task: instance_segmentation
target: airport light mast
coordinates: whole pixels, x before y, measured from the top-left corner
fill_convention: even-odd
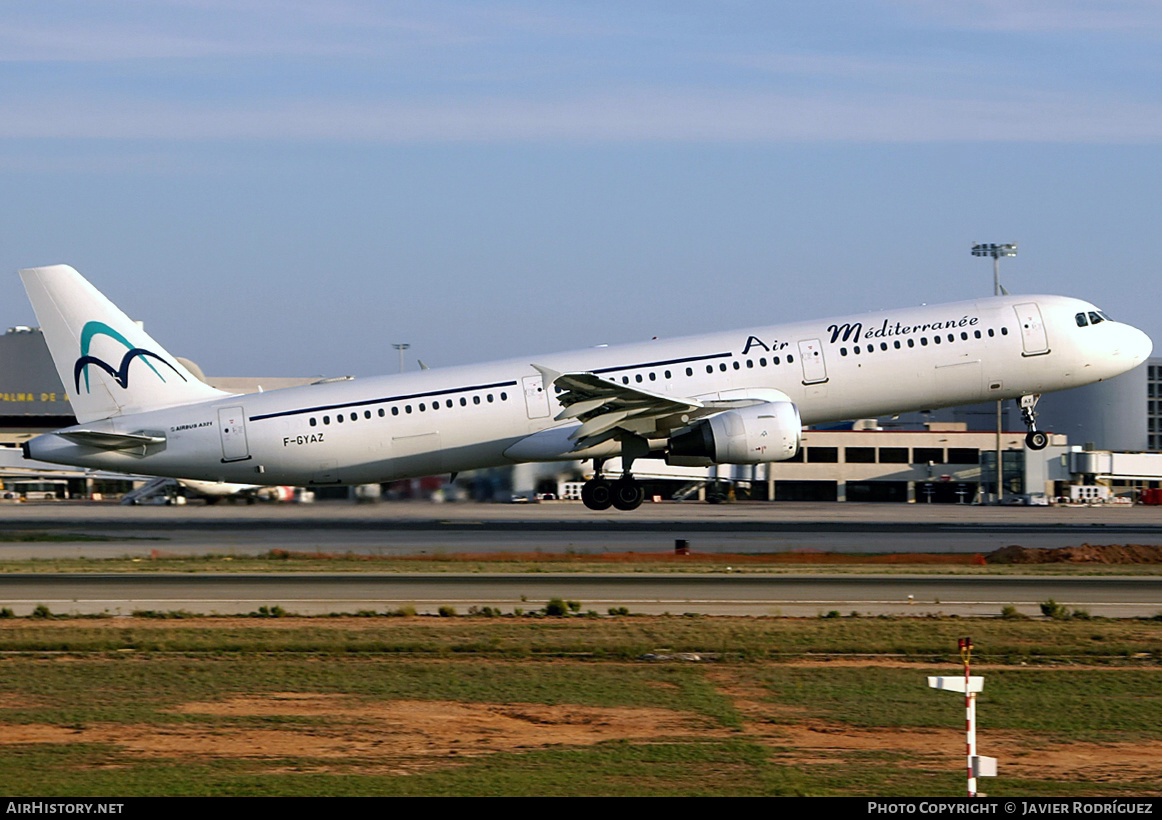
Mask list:
[[[975,243],[972,248],[972,255],[979,257],[992,257],[994,261],[994,297],[1002,294],[999,277],[999,259],[1003,257],[1016,257],[1018,248],[1017,243],[1003,244],[991,244]]]
[[[999,277],[999,260],[1003,257],[1016,257],[1018,248],[1017,243],[1001,244],[995,244],[975,243],[972,248],[972,255],[979,257],[991,257],[994,261],[994,296],[1000,296],[1002,292]],[[1002,401],[998,400],[996,404],[996,503],[1000,504],[1004,496],[1003,485],[1002,417]]]
[[[399,372],[401,375],[404,371],[404,351],[410,348],[410,343],[393,343],[392,347],[398,351],[399,357]]]

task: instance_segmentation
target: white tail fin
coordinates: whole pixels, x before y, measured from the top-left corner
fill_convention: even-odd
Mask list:
[[[179,405],[230,395],[201,382],[69,265],[56,265],[22,270],[21,275],[58,372],[79,423]]]

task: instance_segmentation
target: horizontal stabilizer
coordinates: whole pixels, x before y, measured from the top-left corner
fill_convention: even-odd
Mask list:
[[[156,435],[143,432],[135,433],[115,433],[76,429],[59,432],[58,435],[77,444],[105,450],[131,451],[144,450],[147,446],[165,444],[166,440],[165,435]]]

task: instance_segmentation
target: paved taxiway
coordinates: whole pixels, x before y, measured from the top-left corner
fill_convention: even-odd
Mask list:
[[[304,614],[393,610],[409,605],[421,613],[435,613],[444,605],[463,613],[471,606],[493,606],[505,612],[538,609],[553,597],[579,601],[584,609],[604,614],[610,607],[624,607],[637,614],[680,613],[809,616],[830,612],[872,614],[922,615],[926,614],[999,615],[1004,605],[1013,605],[1026,614],[1039,614],[1039,602],[1049,599],[1107,617],[1153,616],[1162,610],[1162,578],[1121,577],[1096,579],[965,577],[937,575],[781,575],[723,572],[711,573],[560,574],[552,573],[490,574],[257,574],[253,575],[125,574],[11,575],[0,577],[0,603],[25,616],[41,603],[54,612],[130,614],[135,610],[183,610],[202,613],[237,614],[277,605],[290,612]]]
[[[676,538],[687,539],[695,552],[720,553],[807,550],[858,552],[987,552],[1002,546],[1058,547],[1087,543],[1162,543],[1162,510],[1154,508],[998,508],[936,505],[656,504],[629,514],[595,514],[574,503],[533,505],[441,505],[413,503],[131,508],[105,504],[68,503],[0,506],[0,529],[98,535],[114,539],[107,542],[11,543],[0,546],[0,557],[149,555],[153,549],[172,554],[257,554],[273,549],[390,555],[512,551],[577,552],[671,552]],[[636,612],[695,612],[767,615],[814,615],[822,612],[996,614],[1009,603],[1032,615],[1047,597],[1103,616],[1153,615],[1162,610],[1162,577],[1014,578],[733,572],[724,570],[710,573],[654,574],[359,575],[163,576],[43,576],[19,574],[0,576],[0,604],[21,613],[42,602],[55,611],[128,613],[135,609],[184,609],[203,612],[245,612],[273,604],[302,613],[386,609],[410,604],[423,613],[448,604],[463,612],[471,605],[534,609],[553,596],[579,600],[586,610],[622,606]]]
[[[391,555],[442,552],[515,550],[553,552],[672,552],[675,539],[686,539],[697,551],[718,553],[811,550],[861,553],[914,552],[986,553],[1003,546],[1055,547],[1092,543],[1162,543],[1162,507],[1002,508],[949,505],[829,504],[648,504],[631,513],[593,513],[578,503],[560,502],[530,505],[391,503],[361,505],[335,502],[306,505],[127,507],[111,504],[61,502],[0,506],[0,529],[82,533],[122,540],[71,546],[0,544],[0,557],[28,557],[53,554],[146,555],[153,549],[186,554],[215,553],[257,554],[273,548]],[[153,544],[136,539],[161,539]]]

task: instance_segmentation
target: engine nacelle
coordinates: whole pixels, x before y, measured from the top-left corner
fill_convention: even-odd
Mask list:
[[[786,460],[795,456],[800,446],[802,430],[801,418],[795,405],[788,401],[761,403],[736,410],[726,411],[698,421],[669,438],[667,462],[673,464],[694,464],[708,462],[722,464],[753,464]]]

